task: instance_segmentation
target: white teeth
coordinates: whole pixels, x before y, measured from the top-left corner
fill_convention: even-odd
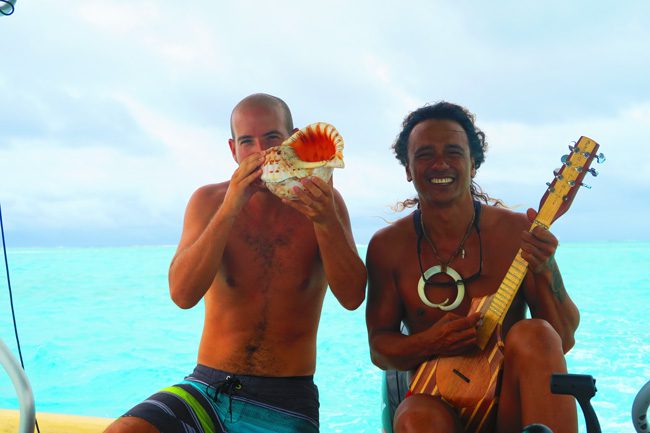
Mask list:
[[[449,177],[444,177],[446,178],[434,178],[430,179],[430,182],[434,184],[448,184],[452,182],[453,180],[453,179]]]

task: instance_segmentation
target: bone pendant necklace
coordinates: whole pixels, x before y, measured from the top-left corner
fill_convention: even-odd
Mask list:
[[[422,214],[420,214],[420,224],[423,235],[432,249],[434,255],[441,264],[432,267],[425,271],[418,283],[418,294],[422,302],[426,305],[432,308],[438,308],[444,311],[449,311],[458,307],[461,303],[464,297],[465,291],[464,281],[458,272],[449,266],[459,254],[463,260],[465,257],[464,245],[470,234],[475,218],[475,212],[473,212],[471,220],[467,227],[466,231],[458,247],[446,262],[441,259],[433,242],[429,237],[426,231]],[[457,288],[457,296],[453,303],[449,304],[449,297],[439,304],[433,303],[428,299],[424,290],[426,282],[432,277],[440,273],[444,273],[453,279]]]

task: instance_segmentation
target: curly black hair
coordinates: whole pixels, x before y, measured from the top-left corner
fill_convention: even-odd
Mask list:
[[[485,155],[488,145],[484,134],[475,124],[475,115],[463,106],[444,101],[440,101],[432,105],[427,104],[410,113],[403,121],[401,130],[392,146],[395,155],[402,165],[406,167],[408,155],[408,143],[411,132],[417,124],[429,119],[454,121],[462,127],[468,138],[471,157],[474,159],[475,169],[478,169],[485,160]],[[502,204],[500,200],[492,198],[482,191],[478,184],[473,181],[470,188],[473,197],[486,203],[491,202]],[[406,199],[399,207],[410,207],[418,204],[418,199]]]
[[[397,137],[395,142],[392,147],[397,158],[406,167],[408,152],[408,141],[413,128],[422,121],[433,119],[438,120],[447,120],[456,122],[463,128],[468,138],[471,155],[474,159],[476,169],[478,169],[485,159],[485,152],[487,149],[487,143],[485,139],[485,135],[479,128],[475,126],[475,116],[465,108],[459,105],[444,101],[431,105],[426,105],[410,113],[404,120],[402,124],[402,130]]]

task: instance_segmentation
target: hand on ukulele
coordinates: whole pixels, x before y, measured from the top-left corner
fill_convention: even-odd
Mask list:
[[[480,313],[476,312],[466,316],[462,316],[452,313],[448,313],[433,325],[425,332],[429,334],[429,338],[432,351],[437,356],[451,356],[466,353],[476,348],[477,338],[477,326],[480,319]]]
[[[553,256],[558,246],[558,240],[550,231],[540,226],[535,226],[532,231],[524,231],[522,234],[521,253],[521,257],[528,262],[530,270],[534,273],[539,273],[546,269],[550,260]],[[530,208],[527,212],[527,216],[531,224],[535,219],[537,213],[534,209]]]

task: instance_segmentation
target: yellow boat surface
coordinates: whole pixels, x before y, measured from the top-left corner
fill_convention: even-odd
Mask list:
[[[36,416],[41,433],[102,433],[104,430],[113,420],[109,418],[103,418],[61,414],[45,413],[38,412]],[[19,422],[19,411],[0,409],[0,433],[17,433]]]

